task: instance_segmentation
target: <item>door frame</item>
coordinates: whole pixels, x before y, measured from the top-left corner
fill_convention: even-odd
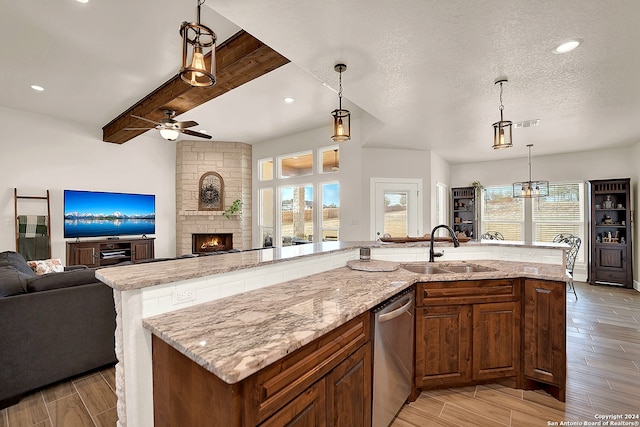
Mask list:
[[[389,184],[397,185],[400,184],[406,184],[417,187],[416,201],[417,205],[416,222],[417,228],[416,232],[421,235],[423,228],[423,200],[422,196],[423,192],[423,180],[416,178],[379,178],[371,177],[370,182],[370,238],[374,241],[380,237],[376,235],[376,190],[378,185]]]

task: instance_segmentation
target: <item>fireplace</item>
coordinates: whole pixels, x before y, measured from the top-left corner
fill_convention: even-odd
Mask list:
[[[233,233],[201,233],[195,234],[192,234],[192,253],[196,254],[223,251],[228,251],[233,249]]]

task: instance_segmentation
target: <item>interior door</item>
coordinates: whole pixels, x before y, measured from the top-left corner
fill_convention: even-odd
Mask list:
[[[372,178],[371,183],[372,195],[371,200],[372,205],[371,210],[372,214],[371,223],[371,239],[375,240],[388,233],[392,237],[422,236],[422,205],[419,198],[421,194],[422,180],[397,180]]]

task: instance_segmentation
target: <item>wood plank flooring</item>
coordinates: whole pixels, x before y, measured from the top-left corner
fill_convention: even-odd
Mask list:
[[[625,414],[637,417],[640,413],[640,293],[634,290],[609,286],[593,286],[576,281],[577,301],[571,292],[567,296],[567,394],[566,403],[559,402],[542,391],[523,391],[495,384],[463,388],[438,390],[423,392],[416,401],[404,407],[392,425],[393,427],[456,426],[496,426],[535,427],[559,425],[563,422],[582,422],[574,425],[586,425],[600,421],[595,414],[622,415],[622,420],[632,423],[616,425],[640,425],[640,419],[624,419]]]
[[[110,368],[95,372],[67,381],[61,382],[33,393],[24,398],[17,404],[0,411],[0,427],[115,427],[117,420],[117,416],[115,388],[115,366]]]
[[[567,295],[567,370],[568,382],[566,403],[559,402],[542,391],[522,391],[496,384],[425,392],[414,402],[404,407],[392,425],[393,427],[470,426],[497,426],[534,427],[558,425],[562,422],[596,422],[595,414],[640,414],[640,292],[622,288],[590,285],[577,282],[578,302],[571,293]],[[115,426],[117,421],[115,390],[115,368],[109,368],[35,392],[15,405],[0,411],[0,427],[90,427]]]

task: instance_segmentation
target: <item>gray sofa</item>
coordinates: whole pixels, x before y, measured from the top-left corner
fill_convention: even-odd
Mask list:
[[[74,268],[67,271],[36,276],[21,255],[15,252],[8,251],[0,253],[0,409],[14,404],[27,392],[116,362],[114,338],[116,319],[112,289],[95,278],[95,271],[86,267]]]

